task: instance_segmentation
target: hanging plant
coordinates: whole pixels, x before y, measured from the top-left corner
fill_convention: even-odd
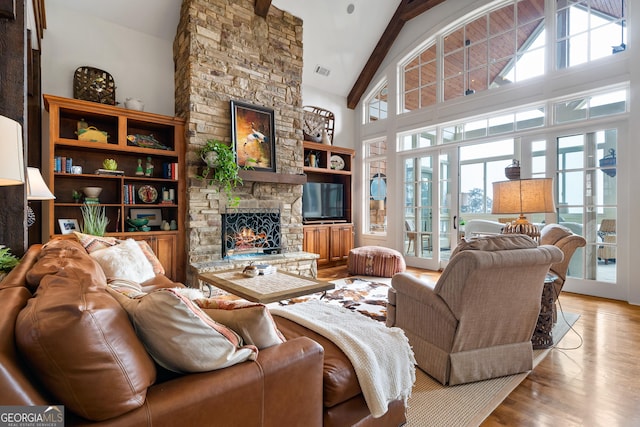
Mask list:
[[[217,185],[221,191],[225,193],[228,201],[231,206],[238,206],[240,198],[233,195],[233,188],[244,183],[239,175],[239,167],[236,161],[236,156],[232,148],[218,140],[208,140],[204,147],[199,149],[198,153],[206,165],[202,170],[201,174],[195,177],[200,180],[207,180],[208,185]]]

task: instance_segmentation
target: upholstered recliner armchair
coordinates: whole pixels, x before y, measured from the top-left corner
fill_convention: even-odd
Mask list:
[[[443,384],[453,385],[523,372],[532,369],[533,355],[531,340],[540,310],[544,278],[552,264],[562,261],[562,251],[554,246],[538,246],[534,240],[525,235],[496,235],[461,241],[435,286],[406,273],[395,274],[389,296],[387,325],[403,328],[413,348],[418,366]]]
[[[579,259],[572,260],[574,254],[577,249],[586,245],[586,240],[581,236],[573,233],[569,228],[559,224],[552,223],[545,226],[541,229],[540,245],[554,245],[561,249],[564,256],[562,261],[552,264],[550,272],[558,277],[554,283],[555,292],[554,297],[554,301],[560,293],[568,274],[580,274],[582,264]]]

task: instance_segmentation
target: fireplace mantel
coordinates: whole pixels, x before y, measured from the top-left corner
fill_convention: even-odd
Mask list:
[[[240,170],[239,175],[244,182],[263,182],[283,184],[301,185],[307,182],[307,176],[304,174],[285,174],[281,173],[251,170]]]

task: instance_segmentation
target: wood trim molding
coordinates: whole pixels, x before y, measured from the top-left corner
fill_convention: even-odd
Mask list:
[[[255,6],[254,10],[257,15],[266,18],[267,15],[269,11],[269,9],[271,5],[271,0],[255,0]]]
[[[395,40],[399,34],[405,23],[445,1],[446,0],[402,0],[396,11],[390,21],[355,83],[347,98],[347,107],[353,110],[357,105],[381,64],[391,48]]]

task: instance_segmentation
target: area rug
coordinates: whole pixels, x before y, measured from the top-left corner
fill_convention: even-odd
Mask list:
[[[416,373],[416,380],[408,403],[407,418],[407,426],[412,427],[434,426],[455,427],[479,426],[526,377],[528,373],[524,373],[473,383],[445,387],[417,368]],[[555,344],[560,341],[578,319],[579,315],[571,313],[564,313],[564,319],[560,318],[554,327],[552,334]],[[534,369],[549,353],[551,349],[534,350]]]
[[[414,427],[432,426],[460,427],[479,426],[526,377],[528,372],[474,383],[445,387],[418,368],[415,383],[408,403],[407,418],[407,426]],[[335,285],[335,289],[324,294],[315,294],[273,304],[285,305],[298,303],[314,299],[321,299],[330,304],[339,305],[361,313],[379,321],[385,321],[387,294],[391,279],[387,278],[358,276],[332,281]],[[564,317],[559,318],[552,332],[555,344],[560,341],[580,316],[572,313],[564,313]],[[534,368],[546,357],[550,349],[534,350]]]
[[[385,323],[387,310],[386,307],[391,279],[387,278],[361,276],[359,277],[353,277],[331,281],[335,286],[335,288],[324,293],[318,293],[282,301],[274,304],[287,305],[299,303],[311,300],[322,300],[330,304],[341,306],[353,311],[357,311],[366,316]]]

